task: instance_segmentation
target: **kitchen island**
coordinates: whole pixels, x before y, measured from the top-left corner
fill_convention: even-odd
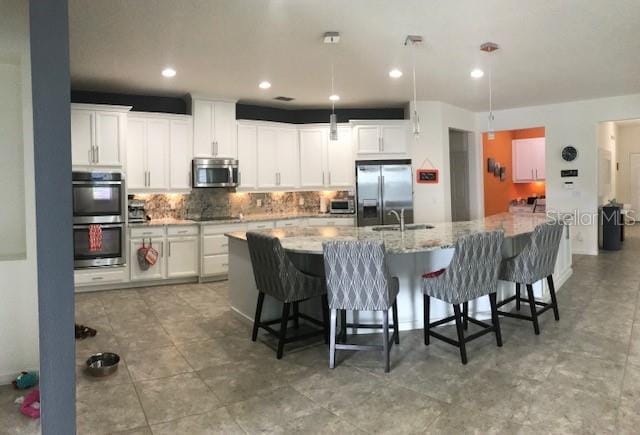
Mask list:
[[[447,267],[453,255],[453,246],[458,238],[468,234],[502,229],[506,235],[503,247],[503,258],[511,257],[521,251],[528,241],[533,228],[549,219],[546,215],[504,213],[476,220],[463,222],[446,222],[411,226],[402,233],[397,228],[365,227],[302,227],[265,230],[259,231],[279,238],[284,249],[289,253],[296,264],[312,273],[322,273],[322,242],[329,240],[383,240],[389,257],[388,261],[391,274],[400,278],[400,291],[398,297],[399,322],[401,330],[418,329],[423,327],[423,303],[421,285],[423,273]],[[231,305],[234,310],[249,319],[253,319],[257,295],[246,238],[246,232],[227,233],[229,240],[229,286]],[[554,274],[555,288],[559,290],[572,272],[570,228],[565,226]],[[480,319],[490,319],[490,309],[487,297],[469,303],[470,314]],[[451,315],[451,306],[435,300],[431,304],[431,319],[436,320]],[[500,281],[498,292],[498,300],[514,294],[514,284]],[[278,317],[281,308],[278,304],[265,301],[264,318]],[[380,313],[360,313],[357,320],[364,323],[374,321],[380,323]],[[540,282],[533,287],[538,298],[549,299],[546,282]],[[310,301],[302,308],[319,314],[318,301]]]

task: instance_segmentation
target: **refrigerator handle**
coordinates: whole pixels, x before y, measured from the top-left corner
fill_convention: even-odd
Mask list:
[[[384,223],[384,176],[380,175],[382,176],[379,176],[379,222],[382,226]]]

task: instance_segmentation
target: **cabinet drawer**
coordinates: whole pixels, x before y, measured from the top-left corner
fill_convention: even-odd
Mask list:
[[[211,275],[228,274],[228,255],[212,255],[210,256],[203,256],[203,266],[202,275]]]
[[[354,218],[313,218],[309,220],[309,226],[354,226]]]
[[[269,221],[265,222],[252,222],[248,223],[248,231],[257,230],[270,229],[274,228],[274,222],[272,221]]]
[[[134,227],[130,228],[130,232],[131,238],[140,238],[159,237],[163,237],[165,234],[165,228],[161,226],[155,227]]]
[[[168,226],[167,229],[167,236],[190,236],[197,235],[199,231],[197,226]]]
[[[222,224],[220,225],[204,225],[202,228],[202,233],[205,235],[220,234],[224,234],[229,232],[246,231],[247,227],[246,224]]]
[[[203,237],[203,254],[204,256],[220,254],[228,254],[228,238],[223,235],[208,235]]]
[[[126,268],[123,267],[119,268],[115,268],[111,270],[104,269],[96,270],[83,270],[75,271],[74,275],[75,279],[75,285],[77,286],[98,285],[123,282],[127,281],[127,274]]]

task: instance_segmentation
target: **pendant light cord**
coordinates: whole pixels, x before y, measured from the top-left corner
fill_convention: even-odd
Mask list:
[[[335,95],[334,86],[334,65],[333,52],[332,54],[331,73],[331,94],[332,96]],[[332,113],[335,113],[335,102],[332,98]]]

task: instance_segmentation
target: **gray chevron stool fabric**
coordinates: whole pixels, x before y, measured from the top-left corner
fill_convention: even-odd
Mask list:
[[[366,311],[380,311],[389,309],[398,294],[399,286],[397,278],[391,277],[386,262],[384,245],[382,241],[332,241],[323,243],[324,260],[329,302],[329,308]]]
[[[390,350],[393,344],[399,344],[398,317],[396,298],[399,291],[399,281],[389,273],[383,241],[330,241],[323,243],[324,261],[328,295],[328,304],[331,312],[330,333],[329,367],[334,369],[336,349],[355,350],[368,350],[375,349],[384,351],[385,372],[390,372]],[[383,345],[359,345],[346,343],[346,327],[383,329]],[[346,324],[346,310],[353,311],[382,311],[383,321],[382,325]],[[342,315],[342,343],[336,343],[337,315],[339,309]],[[393,336],[389,338],[389,308],[393,311]]]
[[[516,304],[516,311],[520,311],[521,302],[528,303],[530,308],[530,316],[508,311],[499,311],[499,315],[532,321],[535,335],[540,334],[538,315],[548,310],[553,309],[555,320],[559,321],[559,313],[553,278],[553,274],[563,231],[564,225],[561,221],[557,220],[541,224],[535,228],[527,245],[519,254],[502,262],[500,276],[501,280],[515,282],[515,295],[505,299],[498,303],[498,308],[515,300]],[[546,278],[552,303],[536,301],[534,295],[533,284]],[[527,300],[520,297],[520,284],[525,284],[527,291]],[[539,311],[535,306],[543,306]]]
[[[563,223],[558,221],[538,225],[533,231],[530,241],[520,254],[512,258],[506,259],[502,262],[501,270],[499,275],[501,280],[509,281],[524,284],[532,284],[553,274],[558,253],[563,230]]]
[[[326,294],[326,288],[324,279],[305,274],[296,268],[287,256],[278,239],[274,237],[252,232],[246,234],[257,288],[261,291],[282,302],[292,302],[301,301],[309,298]]]
[[[458,239],[455,244],[454,255],[448,267],[437,277],[423,279],[423,292],[428,295],[452,304],[458,304],[472,300],[485,295],[495,293],[497,289],[498,274],[501,260],[501,248],[504,237],[502,230],[468,235]]]

